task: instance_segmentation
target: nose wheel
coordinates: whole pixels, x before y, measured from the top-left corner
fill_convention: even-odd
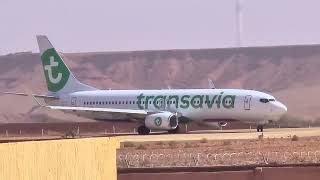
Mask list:
[[[257,128],[257,132],[263,132],[263,125],[258,125]]]

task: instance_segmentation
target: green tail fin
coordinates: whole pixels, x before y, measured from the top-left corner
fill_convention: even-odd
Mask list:
[[[40,35],[37,37],[42,63],[45,76],[48,90],[50,94],[57,94],[57,95],[65,93],[69,93],[79,91],[97,90],[96,89],[87,85],[81,83],[77,80],[64,62],[62,58],[52,45],[46,36]]]

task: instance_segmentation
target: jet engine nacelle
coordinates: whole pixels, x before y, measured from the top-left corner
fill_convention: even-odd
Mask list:
[[[169,130],[176,129],[178,125],[178,119],[175,114],[174,114],[170,112],[160,112],[162,113],[157,113],[146,116],[145,121],[145,126],[150,129],[157,130]]]

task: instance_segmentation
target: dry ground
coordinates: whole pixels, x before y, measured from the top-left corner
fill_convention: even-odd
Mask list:
[[[140,136],[136,137],[118,137],[122,140],[122,144],[117,154],[117,159],[118,167],[124,168],[141,167],[173,167],[216,166],[259,165],[282,164],[311,163],[320,163],[320,133],[319,129],[289,129],[277,130],[273,129],[264,133],[263,137],[257,133],[247,132],[208,134],[168,135],[158,135],[143,137]],[[144,138],[146,141],[142,141]]]

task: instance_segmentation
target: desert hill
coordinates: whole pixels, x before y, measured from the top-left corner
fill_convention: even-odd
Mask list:
[[[160,89],[169,87],[174,88],[204,88],[208,86],[207,79],[212,78],[218,88],[240,88],[253,89],[270,92],[286,104],[290,115],[310,120],[320,119],[320,105],[318,95],[320,88],[320,45],[309,45],[307,46],[252,47],[245,48],[182,50],[144,51],[122,52],[107,52],[64,54],[65,61],[78,79],[86,83],[101,89]],[[31,92],[42,94],[46,92],[39,54],[29,53],[20,53],[0,56],[0,91]],[[0,122],[21,122],[46,121],[48,112],[34,107],[37,105],[29,98],[24,97],[0,96]],[[76,117],[54,112],[49,112],[49,116],[62,121],[66,120],[87,121]]]

